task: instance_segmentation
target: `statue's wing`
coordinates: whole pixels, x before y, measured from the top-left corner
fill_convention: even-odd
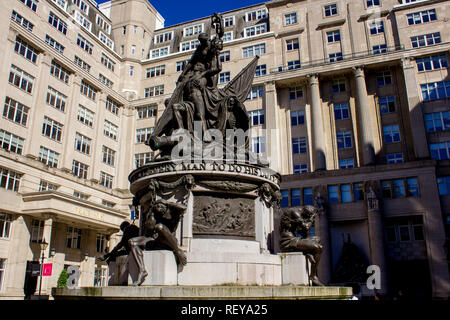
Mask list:
[[[252,84],[256,69],[259,56],[256,56],[245,68],[240,71],[238,75],[231,80],[224,88],[219,91],[226,96],[236,96],[238,100],[242,103],[245,101],[252,87]]]

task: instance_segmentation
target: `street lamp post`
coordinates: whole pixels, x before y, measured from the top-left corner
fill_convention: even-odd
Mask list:
[[[41,297],[41,288],[42,284],[43,268],[44,257],[44,253],[48,245],[48,243],[46,243],[45,238],[44,238],[42,242],[40,244],[40,248],[42,252],[41,259],[40,277],[39,290],[39,300]]]

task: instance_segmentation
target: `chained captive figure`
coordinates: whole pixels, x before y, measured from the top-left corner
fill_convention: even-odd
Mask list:
[[[131,252],[138,266],[139,270],[138,279],[132,284],[139,286],[144,282],[148,274],[145,268],[143,256],[143,250],[169,250],[173,251],[179,272],[187,262],[186,256],[182,249],[178,247],[178,243],[175,235],[175,231],[186,207],[183,205],[166,201],[160,198],[152,205],[147,214],[143,228],[143,235],[129,240],[129,244],[131,248]]]
[[[139,236],[139,229],[136,225],[131,224],[127,221],[123,221],[120,226],[120,229],[123,233],[121,241],[108,253],[98,258],[101,261],[107,261],[107,263],[115,261],[116,257],[130,254],[131,249],[129,245],[129,240],[135,237]]]
[[[282,252],[303,252],[310,263],[311,267],[309,278],[314,286],[323,286],[318,277],[318,266],[323,247],[320,243],[319,237],[315,236],[309,236],[310,230],[314,224],[316,213],[315,208],[311,206],[307,206],[298,209],[290,208],[282,212],[280,224],[280,248]]]

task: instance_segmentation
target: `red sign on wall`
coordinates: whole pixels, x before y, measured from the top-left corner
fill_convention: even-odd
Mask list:
[[[52,274],[52,263],[45,263],[44,265],[43,263],[42,276],[51,276]]]

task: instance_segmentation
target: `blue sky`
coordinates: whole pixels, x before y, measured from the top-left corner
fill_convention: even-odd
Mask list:
[[[208,0],[210,1],[202,0],[189,1],[185,0],[150,0],[150,2],[165,19],[165,27],[192,20],[209,16],[215,12],[224,12],[266,2],[263,0]],[[102,3],[109,0],[97,0],[97,3]]]

